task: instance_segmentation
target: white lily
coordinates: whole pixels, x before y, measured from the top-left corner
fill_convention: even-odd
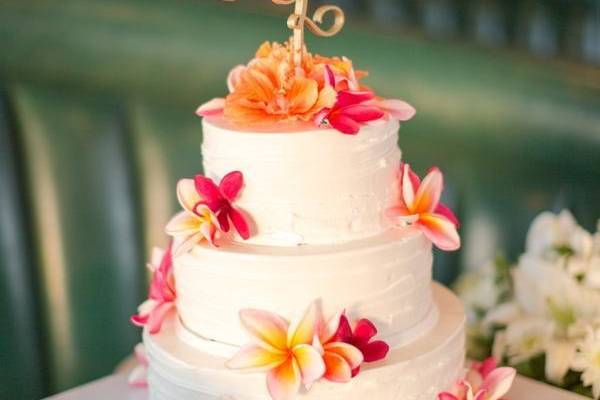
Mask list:
[[[544,353],[552,334],[552,326],[547,320],[531,317],[529,318],[524,318],[514,321],[507,326],[504,337],[506,354],[511,365],[515,365],[528,360],[536,356]]]
[[[592,238],[590,234],[578,225],[572,214],[567,210],[563,210],[558,215],[550,212],[541,213],[533,222],[527,235],[526,244],[526,253],[543,258],[554,259],[566,253],[584,255],[588,255],[592,249]]]

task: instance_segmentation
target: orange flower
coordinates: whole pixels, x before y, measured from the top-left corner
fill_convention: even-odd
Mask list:
[[[258,50],[255,58],[242,70],[238,70],[231,84],[232,93],[225,99],[224,113],[225,117],[239,124],[259,124],[286,121],[310,121],[322,109],[333,106],[336,100],[337,94],[333,88],[325,84],[324,78],[319,81],[295,69],[292,60],[290,47],[277,44],[264,43]],[[305,62],[310,63],[310,56]]]

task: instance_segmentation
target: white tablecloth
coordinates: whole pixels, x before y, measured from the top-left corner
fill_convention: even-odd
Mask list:
[[[127,383],[127,379],[125,375],[112,375],[88,384],[54,396],[47,398],[47,400],[147,400],[147,393],[145,389],[132,388]],[[585,397],[580,396],[546,385],[521,377],[517,377],[514,385],[506,400],[590,400]]]

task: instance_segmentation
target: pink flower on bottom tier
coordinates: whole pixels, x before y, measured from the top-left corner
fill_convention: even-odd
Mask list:
[[[342,315],[337,315],[328,323],[322,322],[319,331],[319,340],[317,343],[322,354],[326,369],[325,373],[323,377],[329,381],[343,383],[350,381],[364,360],[363,354],[358,348],[347,342],[342,341],[338,334],[341,320],[346,318]]]
[[[339,325],[335,336],[335,340],[349,344],[356,348],[362,353],[364,362],[369,363],[378,361],[384,359],[389,351],[389,345],[381,340],[371,341],[377,335],[377,330],[374,324],[367,319],[360,319],[356,324],[353,331],[348,319],[345,315],[341,315]],[[360,370],[360,365],[352,369],[352,376],[356,376]]]
[[[441,250],[452,251],[460,248],[460,238],[457,231],[459,221],[451,210],[446,206],[440,203],[440,199],[444,186],[443,174],[437,167],[432,168],[422,182],[418,176],[412,171],[409,164],[401,163],[398,182],[400,195],[398,204],[387,210],[388,216],[395,222],[402,226],[412,224],[419,228],[425,235],[429,239]]]
[[[470,367],[465,378],[457,383],[451,392],[445,392],[438,395],[438,400],[500,400],[510,389],[516,375],[516,369],[507,367],[497,368],[497,364],[494,358],[489,358],[482,362],[473,362]]]
[[[152,278],[149,291],[149,298],[138,307],[138,314],[132,316],[130,321],[137,326],[146,326],[150,334],[155,334],[159,332],[166,314],[175,306],[176,292],[172,267],[172,246],[170,245],[166,252],[155,248],[150,262],[148,266],[152,273]]]
[[[313,346],[313,341],[317,332],[318,316],[314,302],[298,322],[290,324],[280,316],[269,312],[251,309],[247,309],[240,312],[240,317],[243,328],[252,339],[253,343],[243,348],[230,360],[226,364],[227,368],[251,371],[267,371],[267,388],[273,400],[285,400],[293,398],[300,389],[301,385],[309,386],[325,374],[325,364],[319,350]]]
[[[146,354],[144,345],[142,343],[138,343],[134,349],[134,354],[137,364],[135,368],[131,371],[128,377],[128,384],[133,387],[144,388],[148,386],[147,377],[149,362]]]

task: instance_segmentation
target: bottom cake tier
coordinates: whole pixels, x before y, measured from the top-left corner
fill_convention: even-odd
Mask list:
[[[437,322],[429,332],[412,342],[393,349],[384,361],[365,365],[358,376],[347,383],[340,384],[322,380],[317,382],[307,391],[302,392],[296,397],[300,399],[339,400],[435,400],[439,392],[449,389],[463,372],[464,354],[464,328],[465,318],[462,304],[453,293],[435,283],[433,290],[435,303],[439,311]],[[205,352],[182,341],[177,334],[176,313],[167,318],[160,333],[154,336],[144,332],[144,341],[150,362],[148,380],[151,400],[269,400],[264,373],[243,373],[227,369],[224,365],[226,358]]]

